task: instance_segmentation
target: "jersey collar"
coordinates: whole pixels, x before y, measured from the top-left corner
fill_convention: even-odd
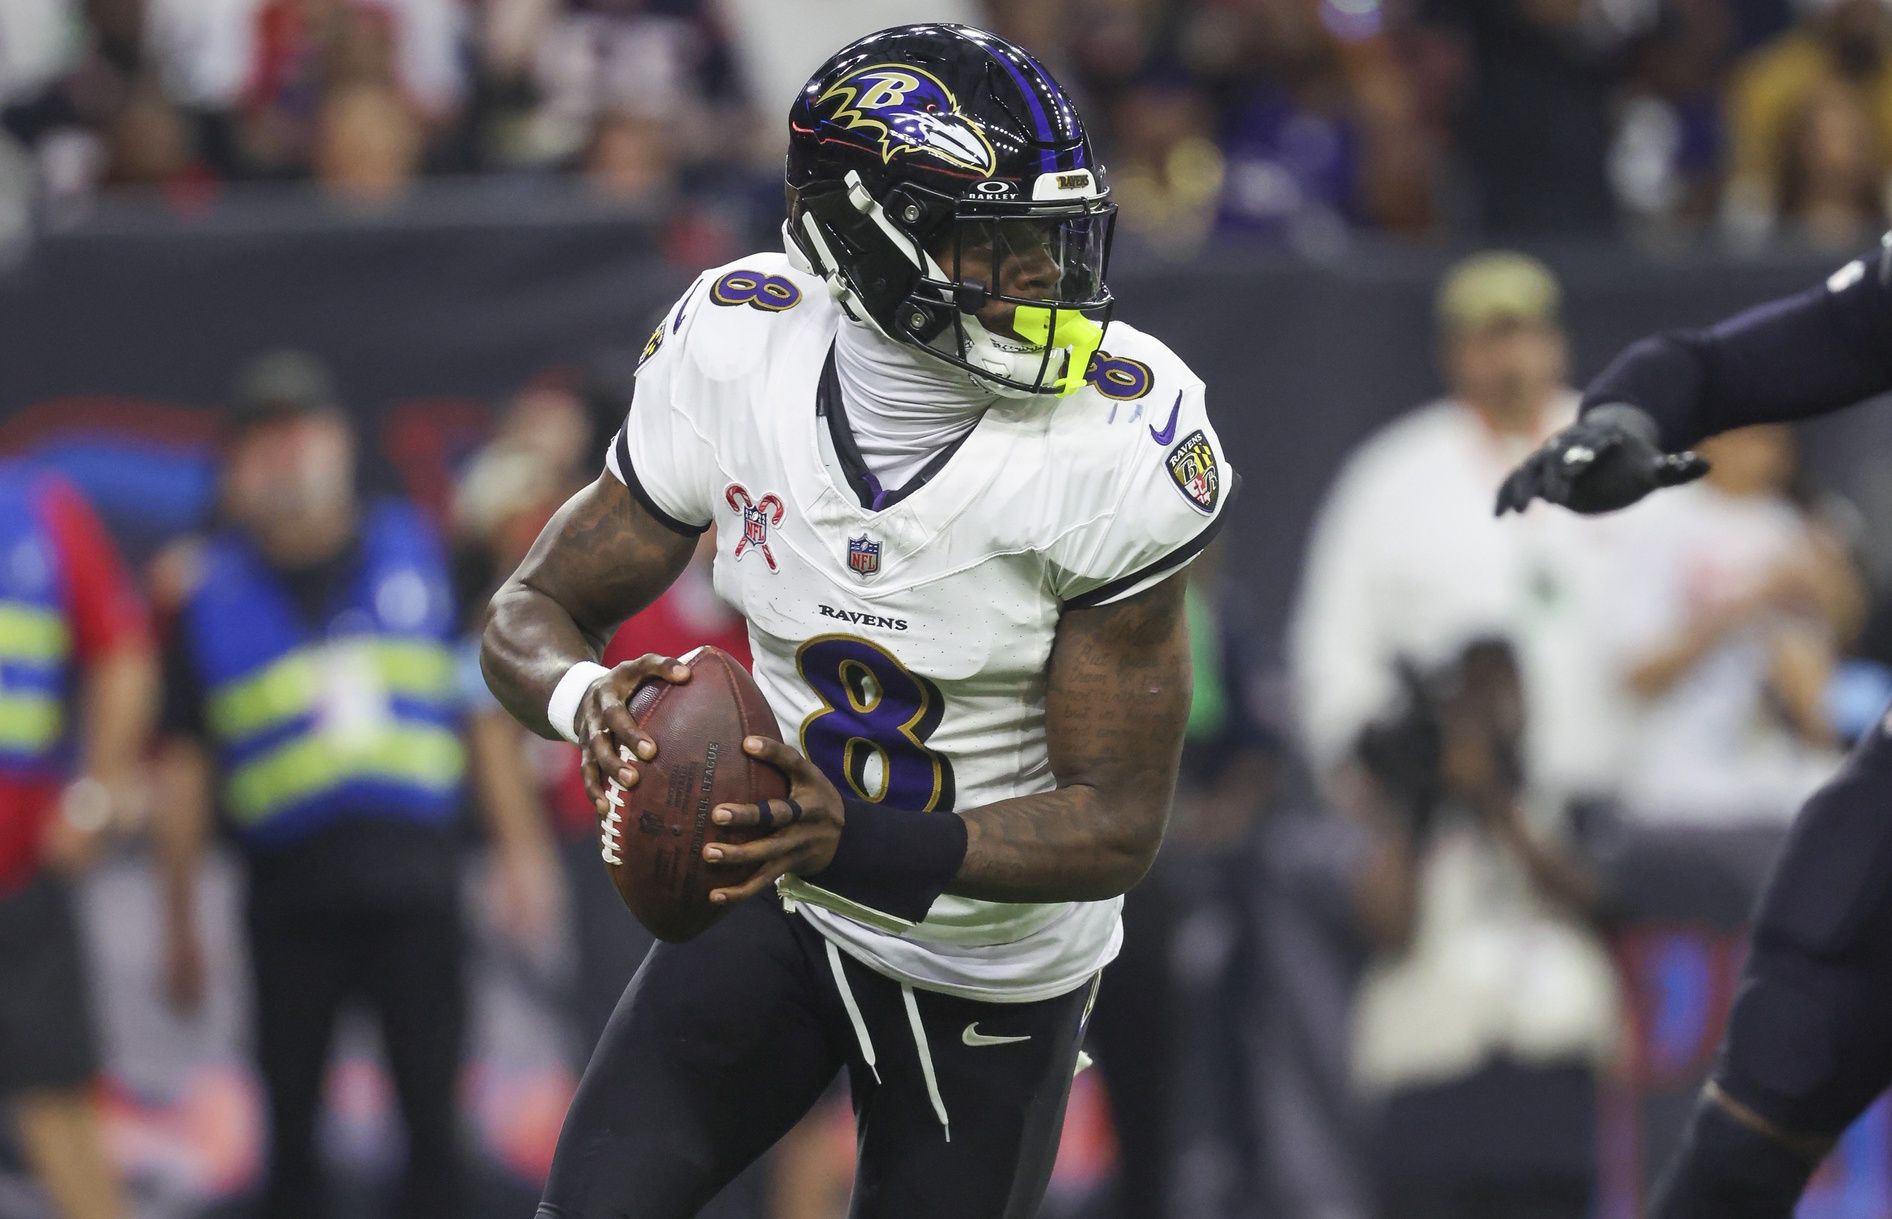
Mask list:
[[[826,419],[836,455],[848,484],[862,507],[871,512],[879,512],[894,506],[926,485],[950,460],[977,429],[965,433],[941,450],[901,487],[888,491],[866,465],[847,417],[836,365],[836,346],[831,343],[819,378],[816,396],[816,414]]]

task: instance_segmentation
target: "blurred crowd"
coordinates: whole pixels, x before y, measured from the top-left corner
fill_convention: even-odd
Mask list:
[[[1840,748],[1876,723],[1836,698],[1868,605],[1845,510],[1800,480],[1793,436],[1781,427],[1731,431],[1704,444],[1713,468],[1704,481],[1602,519],[1537,508],[1516,519],[1493,518],[1491,487],[1578,412],[1557,279],[1535,258],[1503,251],[1470,257],[1444,276],[1434,310],[1446,392],[1370,434],[1340,467],[1315,520],[1287,641],[1297,729],[1329,836],[1367,844],[1350,876],[1360,885],[1353,922],[1366,941],[1343,1061],[1365,1103],[1359,1147],[1389,1216],[1587,1216],[1598,1203],[1599,1086],[1647,1050],[1632,1043],[1653,996],[1624,951],[1637,919],[1722,917],[1673,897],[1718,876],[1717,856],[1746,860],[1728,884],[1741,910],[1794,810],[1838,765]],[[1656,1121],[1643,1129],[1647,1158],[1658,1162],[1673,1132]],[[1653,1003],[1671,1019],[1718,1021],[1712,999],[1698,1015]]]
[[[1157,248],[1194,249],[1210,234],[1236,234],[1317,254],[1336,250],[1354,231],[1523,237],[1630,230],[1658,236],[1710,230],[1742,243],[1778,238],[1848,248],[1883,225],[1892,148],[1892,5],[1883,0],[961,0],[916,4],[882,5],[886,22],[931,17],[985,23],[1037,50],[1077,93],[1103,150],[1132,232]],[[812,0],[10,0],[0,13],[0,181],[36,179],[39,197],[67,206],[104,190],[156,188],[181,211],[209,207],[228,183],[309,179],[350,205],[371,206],[406,194],[418,178],[475,175],[518,185],[575,179],[589,198],[670,218],[685,239],[754,228],[776,205],[782,112],[803,74],[861,26],[861,17]]]
[[[1711,440],[1708,478],[1601,521],[1543,508],[1501,522],[1490,511],[1501,474],[1575,413],[1560,283],[1534,258],[1503,252],[1474,255],[1443,277],[1432,309],[1445,391],[1367,436],[1334,474],[1311,533],[1286,634],[1271,642],[1241,577],[1212,546],[1188,573],[1194,692],[1175,814],[1157,867],[1128,899],[1125,940],[1090,1032],[1116,1165],[1103,1192],[1058,1195],[1049,1214],[1120,1219],[1588,1219],[1607,1184],[1603,1099],[1633,1074],[1638,1034],[1700,1022],[1700,1050],[1679,1053],[1672,1083],[1686,1094],[1704,1065],[1725,994],[1683,1001],[1633,968],[1637,920],[1722,921],[1730,938],[1794,809],[1879,715],[1892,681],[1847,659],[1870,608],[1844,510],[1806,488],[1788,431],[1756,428]],[[484,691],[470,644],[484,602],[567,495],[592,477],[619,421],[637,356],[619,352],[519,387],[438,503],[371,496],[357,483],[357,417],[335,372],[307,353],[281,350],[242,368],[224,406],[214,519],[131,576],[72,491],[43,471],[0,464],[0,493],[46,504],[45,564],[0,566],[0,612],[71,625],[0,634],[9,682],[48,664],[82,677],[74,751],[51,752],[59,722],[0,705],[0,780],[21,765],[29,786],[0,790],[0,941],[9,970],[34,984],[0,989],[0,1096],[11,1096],[29,1162],[72,1219],[133,1214],[111,1182],[86,1081],[98,1067],[71,881],[121,836],[150,846],[152,971],[169,1004],[189,1020],[206,1000],[205,938],[217,929],[201,881],[215,842],[249,879],[237,936],[253,998],[249,1046],[270,1107],[262,1214],[333,1214],[315,1132],[340,1013],[364,1008],[378,1023],[409,1139],[396,1215],[459,1214],[490,1191],[468,1163],[454,1089],[470,1022],[473,928],[488,925],[536,970],[563,956],[558,1039],[579,1066],[649,942],[596,871],[593,817],[567,746],[530,737]],[[715,1219],[831,1219],[844,1205],[852,1150],[839,1097],[719,1202]],[[713,534],[675,587],[617,633],[606,660],[712,643],[746,657],[746,630],[710,587]],[[490,883],[468,904],[453,880],[476,842]],[[1652,1168],[1676,1129],[1653,1119],[1631,1136]],[[1688,895],[1733,874],[1731,916]]]
[[[1130,910],[1092,1033],[1116,1169],[1102,1195],[1055,1198],[1054,1213],[1134,1219],[1576,1219],[1603,1212],[1602,1102],[1648,1027],[1682,1025],[1680,1001],[1634,972],[1637,919],[1713,920],[1690,887],[1731,873],[1735,924],[1793,809],[1880,713],[1892,681],[1848,657],[1873,607],[1842,506],[1808,489],[1789,432],[1757,428],[1710,442],[1711,476],[1605,521],[1539,509],[1499,523],[1490,500],[1502,472],[1570,418],[1576,403],[1558,281],[1530,257],[1490,253],[1460,264],[1439,285],[1433,312],[1445,394],[1392,420],[1349,455],[1324,494],[1283,637],[1267,638],[1245,579],[1212,547],[1189,572],[1194,698],[1172,833]],[[189,1021],[207,1000],[205,940],[235,937],[253,996],[251,1053],[270,1103],[264,1214],[319,1213],[329,1169],[316,1149],[323,1074],[343,1009],[374,1014],[407,1126],[404,1214],[448,1213],[485,1183],[469,1168],[454,1088],[471,1022],[474,925],[493,927],[528,973],[558,958],[559,1045],[578,1069],[649,942],[597,874],[592,815],[567,747],[528,736],[487,696],[468,645],[483,603],[569,493],[593,477],[628,396],[634,351],[520,386],[438,500],[417,505],[364,492],[347,370],[281,351],[242,368],[223,406],[214,520],[133,573],[72,489],[36,470],[0,464],[0,961],[0,1080],[22,1155],[66,1216],[107,1219],[134,1213],[109,1168],[90,1082],[99,1066],[73,879],[117,846],[157,877],[139,982]],[[876,22],[933,16],[986,23],[1041,51],[1090,116],[1133,240],[1177,255],[1240,239],[1328,255],[1362,232],[1532,239],[1611,232],[1857,248],[1884,228],[1892,169],[1892,0],[877,0]],[[118,196],[196,216],[274,184],[352,213],[403,205],[446,178],[528,204],[552,191],[661,224],[670,255],[700,266],[780,219],[781,111],[805,72],[860,27],[859,5],[803,0],[0,0],[0,232],[10,197],[54,218]],[[731,1189],[717,1219],[829,1219],[844,1203],[850,1146],[839,1110],[790,1136],[790,1150]],[[705,551],[667,596],[621,630],[606,659],[714,644],[746,656],[745,627],[713,595]],[[218,853],[242,858],[251,885],[238,927],[218,931],[202,878]],[[470,904],[455,885],[475,843],[489,884]],[[1654,1121],[1630,1136],[1653,1167],[1674,1130]],[[1725,996],[1696,997],[1705,1055]],[[271,681],[230,681],[265,662]]]

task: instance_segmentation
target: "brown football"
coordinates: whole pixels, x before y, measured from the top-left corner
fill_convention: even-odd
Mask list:
[[[711,890],[740,883],[751,874],[750,870],[710,865],[701,856],[706,843],[741,843],[757,836],[757,830],[717,827],[709,816],[721,804],[743,804],[787,796],[787,779],[773,767],[749,757],[740,746],[747,735],[780,740],[773,714],[750,674],[730,654],[706,645],[681,658],[691,669],[691,679],[679,685],[653,679],[639,685],[627,703],[631,715],[659,746],[653,761],[637,763],[641,777],[601,823],[601,852],[613,882],[626,906],[651,933],[665,941],[682,942],[704,931],[724,910],[707,900]]]

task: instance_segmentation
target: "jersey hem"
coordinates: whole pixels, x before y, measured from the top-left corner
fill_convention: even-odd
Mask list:
[[[998,1004],[1032,1003],[1063,996],[1087,984],[1119,956],[1122,943],[1122,924],[1119,916],[1107,946],[1086,969],[1077,972],[1070,977],[1028,986],[976,987],[939,982],[898,972],[843,937],[831,935],[820,919],[812,915],[813,906],[802,902],[794,913],[809,923],[822,937],[858,963],[880,975],[918,990],[931,991],[980,1002]],[[833,911],[824,911],[836,917],[844,917]]]

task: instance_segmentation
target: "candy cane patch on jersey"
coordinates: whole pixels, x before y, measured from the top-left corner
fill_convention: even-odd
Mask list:
[[[759,552],[771,573],[779,569],[769,545],[769,529],[782,523],[786,513],[781,498],[770,492],[755,500],[742,485],[733,483],[726,488],[724,497],[727,504],[741,515],[742,529],[731,556],[738,561],[751,551]]]
[[[1220,469],[1213,448],[1204,431],[1197,429],[1185,437],[1167,455],[1166,466],[1175,484],[1190,503],[1205,514],[1214,514],[1219,500]]]

